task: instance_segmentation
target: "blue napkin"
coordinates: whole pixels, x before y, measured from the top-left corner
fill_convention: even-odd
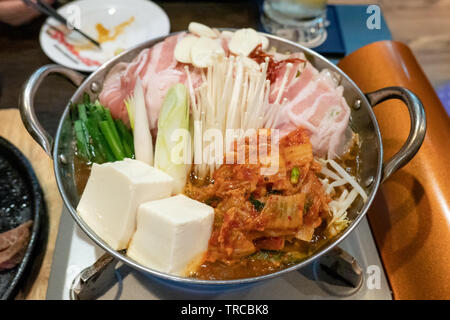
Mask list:
[[[390,31],[380,9],[379,14],[379,28],[369,29],[367,25],[367,21],[375,12],[368,10],[369,5],[327,5],[327,18],[330,23],[327,29],[327,39],[323,44],[313,49],[315,51],[329,58],[335,58],[342,57],[370,43],[382,40],[388,40],[392,39]],[[263,0],[258,0],[260,13],[262,13],[262,8]],[[262,32],[266,32],[260,23],[259,28]],[[334,62],[338,61],[335,59],[330,59]]]

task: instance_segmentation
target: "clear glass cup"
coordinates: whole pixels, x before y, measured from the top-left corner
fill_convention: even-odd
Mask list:
[[[261,21],[266,30],[271,33],[302,44],[308,47],[316,47],[325,41],[326,37],[326,10],[327,0],[264,0]]]

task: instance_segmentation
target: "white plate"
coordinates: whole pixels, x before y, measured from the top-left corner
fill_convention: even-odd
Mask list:
[[[147,40],[168,34],[170,30],[170,22],[165,12],[153,2],[145,0],[80,0],[68,3],[57,10],[61,15],[73,21],[77,21],[77,14],[79,18],[80,29],[94,39],[98,40],[98,33],[96,29],[96,24],[100,23],[112,33],[115,27],[124,22],[134,18],[133,22],[124,28],[122,33],[113,40],[104,42],[101,50],[91,44],[76,32],[70,32],[66,37],[67,41],[80,47],[87,44],[84,49],[79,49],[78,52],[81,57],[97,61],[102,64],[115,56],[119,51],[127,49]],[[47,31],[52,26],[63,26],[53,18],[48,18],[42,27],[40,33],[40,45],[47,56],[54,61],[69,68],[81,71],[91,72],[97,69],[98,65],[88,66],[80,60],[65,46],[49,35]]]

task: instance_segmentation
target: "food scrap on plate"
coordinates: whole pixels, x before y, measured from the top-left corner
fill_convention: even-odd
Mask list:
[[[122,52],[124,48],[117,46],[114,48],[113,52],[106,52],[105,49],[100,49],[90,42],[83,38],[79,37],[69,27],[62,25],[55,25],[49,24],[46,30],[46,33],[57,42],[55,45],[58,51],[62,52],[66,56],[70,57],[70,60],[83,63],[86,66],[99,66],[108,59]],[[109,29],[105,27],[102,23],[96,23],[95,28],[97,35],[95,38],[98,43],[101,44],[114,41],[125,32],[126,28],[134,22],[135,18],[132,16],[127,20],[120,23]],[[93,52],[98,58],[89,58]]]

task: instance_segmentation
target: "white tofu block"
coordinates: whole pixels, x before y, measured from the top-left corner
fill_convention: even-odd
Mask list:
[[[93,164],[90,176],[77,208],[77,212],[90,228],[110,246],[117,251],[127,248],[136,227],[136,220],[137,210],[140,204],[148,201],[170,197],[173,189],[174,179],[167,174],[141,161],[129,159],[101,164]]]
[[[144,203],[138,208],[137,229],[127,251],[128,256],[147,267],[163,272],[181,276],[185,276],[190,271],[195,271],[208,247],[208,243],[211,235],[214,216],[214,209],[207,205],[182,195],[178,195],[173,197]]]

